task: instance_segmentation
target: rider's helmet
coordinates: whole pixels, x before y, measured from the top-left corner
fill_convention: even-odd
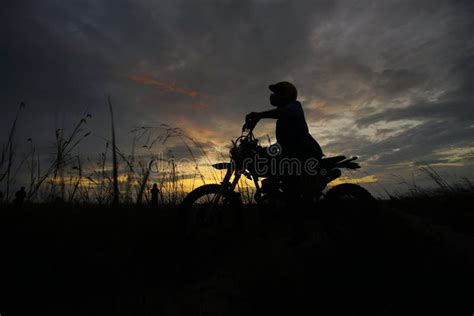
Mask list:
[[[295,86],[291,83],[287,81],[282,81],[275,84],[271,84],[268,88],[276,95],[280,98],[284,99],[288,102],[296,101],[297,97],[297,90]]]

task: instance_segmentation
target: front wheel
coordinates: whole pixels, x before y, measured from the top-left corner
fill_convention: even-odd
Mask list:
[[[241,202],[238,193],[228,190],[217,184],[209,184],[197,188],[187,195],[180,206],[180,224],[183,230],[183,234],[187,236],[193,235],[197,237],[212,236],[218,233],[232,233],[241,228],[242,222],[242,211]]]

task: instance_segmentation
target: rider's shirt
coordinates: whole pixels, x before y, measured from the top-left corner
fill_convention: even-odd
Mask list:
[[[323,156],[321,148],[317,141],[310,135],[308,126],[306,122],[303,109],[299,101],[289,102],[286,106],[279,108],[284,112],[277,121],[276,124],[276,134],[277,142],[283,147],[283,156],[310,157],[315,157],[319,158]]]

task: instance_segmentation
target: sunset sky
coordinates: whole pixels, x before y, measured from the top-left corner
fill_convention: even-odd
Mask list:
[[[23,150],[26,139],[31,137],[47,157],[57,127],[69,127],[85,113],[93,114],[86,127],[92,134],[80,147],[81,155],[92,157],[102,150],[103,138],[110,139],[107,95],[111,95],[118,127],[118,145],[125,150],[131,146],[131,129],[143,126],[158,126],[163,123],[181,128],[208,150],[216,148],[225,152],[230,140],[238,136],[247,112],[270,109],[268,85],[283,80],[292,81],[297,87],[312,134],[321,144],[326,155],[358,155],[364,169],[352,175],[370,184],[372,190],[396,188],[401,179],[424,181],[417,167],[427,163],[452,179],[465,176],[474,179],[474,1],[412,0],[385,1],[275,0],[118,0],[102,1],[2,0],[0,13],[2,41],[0,59],[1,71],[0,100],[2,111],[0,119],[1,143],[5,142],[19,103],[23,100],[26,105],[19,123],[18,150]],[[267,143],[267,133],[274,141],[274,121],[265,121],[255,131]],[[182,144],[174,142],[168,148],[185,157],[187,152]]]

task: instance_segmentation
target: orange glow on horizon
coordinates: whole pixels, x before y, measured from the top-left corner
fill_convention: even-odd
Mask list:
[[[330,183],[330,186],[333,186],[338,185],[344,183],[363,184],[375,183],[379,181],[378,180],[375,176],[371,175],[370,175],[368,176],[367,176],[359,178],[350,178],[342,177],[335,180]]]

